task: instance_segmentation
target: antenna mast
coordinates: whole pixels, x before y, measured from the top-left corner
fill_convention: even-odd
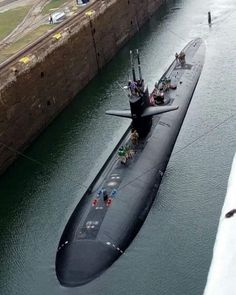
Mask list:
[[[140,61],[139,50],[137,49],[136,51],[137,55],[138,65],[139,75],[139,79],[142,80],[142,76],[141,67]]]
[[[136,76],[135,71],[133,57],[133,53],[131,49],[130,52],[130,59],[132,71],[133,79],[134,83],[136,80]]]

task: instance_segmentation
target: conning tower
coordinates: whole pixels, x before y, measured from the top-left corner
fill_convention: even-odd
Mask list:
[[[178,107],[172,106],[153,106],[153,103],[151,102],[149,92],[147,87],[145,87],[145,83],[142,74],[140,61],[140,57],[138,49],[136,51],[136,55],[133,54],[133,51],[130,51],[130,58],[132,73],[132,78],[124,88],[130,92],[128,94],[130,106],[130,110],[110,110],[106,111],[106,114],[122,117],[128,118],[132,119],[132,126],[138,133],[141,138],[145,137],[151,129],[152,123],[152,116],[172,111],[178,109]],[[136,78],[136,75],[134,61],[134,57],[136,57],[138,65],[139,79]]]

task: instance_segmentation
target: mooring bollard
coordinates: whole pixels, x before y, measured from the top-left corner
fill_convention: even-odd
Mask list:
[[[208,24],[211,25],[211,12],[208,12]]]

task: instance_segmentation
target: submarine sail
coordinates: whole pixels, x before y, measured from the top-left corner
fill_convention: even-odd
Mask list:
[[[65,228],[59,243],[56,256],[56,274],[59,281],[63,286],[72,287],[79,286],[87,283],[99,276],[107,269],[121,256],[132,241],[142,225],[149,211],[154,200],[189,105],[203,67],[205,52],[205,45],[202,39],[198,38],[188,43],[180,53],[175,55],[175,59],[163,75],[150,94],[145,86],[141,71],[139,52],[130,52],[133,80],[128,82],[130,110],[109,110],[106,114],[131,118],[131,124],[76,207]],[[135,59],[138,63],[139,79],[136,79],[135,66]]]

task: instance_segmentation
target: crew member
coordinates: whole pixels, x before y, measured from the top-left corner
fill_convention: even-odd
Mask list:
[[[138,142],[139,136],[138,132],[134,129],[132,129],[130,138],[133,145],[136,145]]]
[[[185,54],[182,50],[179,55],[179,60],[182,65],[185,64],[186,60],[185,62]]]
[[[122,164],[125,164],[127,159],[126,158],[126,152],[124,147],[122,146],[121,146],[118,151],[118,155],[120,159]]]
[[[142,96],[144,92],[144,81],[145,80],[141,79],[137,81],[137,90],[140,96]]]
[[[138,91],[137,84],[135,81],[129,81],[128,86],[130,90],[132,95],[137,95]]]
[[[125,148],[125,154],[126,160],[127,160],[133,157],[134,153],[134,152],[133,148],[132,150],[130,146],[126,145]]]
[[[105,203],[107,202],[108,198],[108,194],[106,190],[104,189],[102,193],[103,195],[103,199]]]
[[[49,23],[52,24],[53,24],[53,19],[51,14],[49,14]]]

